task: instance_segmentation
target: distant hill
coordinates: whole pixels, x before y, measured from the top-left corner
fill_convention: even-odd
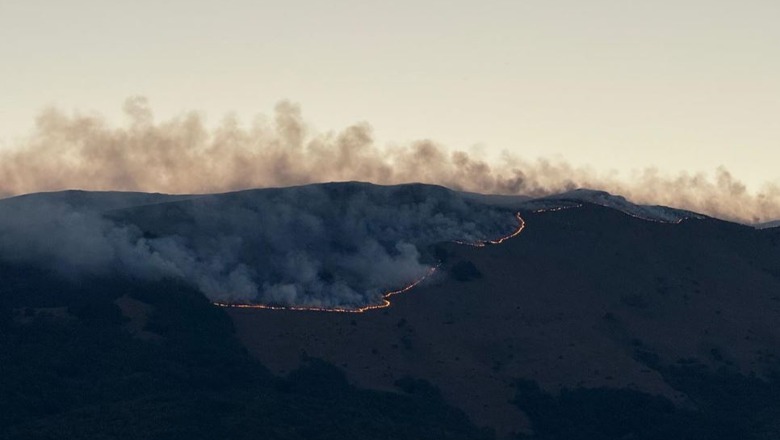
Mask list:
[[[471,439],[768,439],[780,436],[780,329],[780,228],[758,229],[670,208],[635,205],[618,196],[586,189],[540,199],[474,195],[427,185],[380,186],[349,182],[199,196],[169,196],[156,194],[61,192],[0,199],[0,438],[267,438],[271,439],[412,438]],[[226,308],[214,306],[204,295],[226,295],[235,302],[334,307],[378,302],[382,292],[402,286],[432,266],[435,275],[409,291],[393,296],[389,307],[361,313]],[[497,245],[489,242],[521,228],[520,234]],[[301,296],[284,296],[294,285]]]
[[[125,209],[140,206],[190,199],[199,196],[193,195],[171,195],[155,193],[108,191],[93,191],[67,190],[67,191],[36,193],[0,199],[0,208],[9,209],[33,205],[65,205],[79,211],[102,212],[119,209]]]

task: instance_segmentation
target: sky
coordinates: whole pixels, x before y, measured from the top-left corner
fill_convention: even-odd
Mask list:
[[[247,121],[257,114],[271,114],[277,101],[288,100],[301,105],[305,121],[316,131],[339,130],[356,122],[368,121],[379,144],[399,144],[426,138],[499,161],[502,150],[524,158],[559,158],[577,166],[622,173],[653,166],[666,173],[710,171],[723,165],[750,187],[780,180],[780,122],[780,2],[773,0],[687,0],[646,2],[594,0],[508,1],[446,1],[296,0],[274,1],[135,0],[91,1],[0,0],[0,149],[15,149],[32,128],[39,113],[48,106],[102,116],[112,123],[123,123],[122,104],[128,96],[146,96],[157,119],[166,119],[196,109],[216,125],[230,112]]]

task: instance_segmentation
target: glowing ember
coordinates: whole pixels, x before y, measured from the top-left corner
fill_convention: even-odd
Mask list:
[[[683,217],[673,220],[668,220],[656,219],[645,217],[638,215],[625,211],[620,211],[627,215],[641,220],[658,223],[667,224],[679,224],[690,217]]]
[[[215,302],[213,304],[220,307],[233,308],[242,308],[272,310],[303,311],[325,312],[348,313],[363,313],[372,310],[385,308],[391,305],[389,298],[395,295],[409,291],[431,276],[437,270],[439,266],[432,267],[422,276],[400,289],[388,292],[383,295],[382,300],[379,304],[369,305],[355,308],[337,307],[328,308],[324,307],[308,306],[281,306],[258,304],[240,304]],[[519,212],[514,215],[518,221],[518,226],[512,233],[494,240],[490,240],[473,242],[467,242],[455,241],[455,243],[477,247],[484,247],[488,244],[500,244],[507,240],[520,234],[525,227],[525,222]]]
[[[540,213],[551,212],[561,211],[566,209],[579,208],[583,206],[584,205],[578,204],[574,204],[576,205],[567,205],[555,207],[538,209],[532,212],[536,213]]]
[[[666,224],[679,224],[686,220],[693,218],[703,218],[695,214],[692,214],[682,217],[676,219],[668,220],[658,218],[654,218],[631,212],[625,209],[615,207],[613,208],[626,215],[645,221]],[[572,205],[538,209],[532,212],[539,214],[538,213],[554,212],[574,208],[581,208],[583,204],[576,204]]]

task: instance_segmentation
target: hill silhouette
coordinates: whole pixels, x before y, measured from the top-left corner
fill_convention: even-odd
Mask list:
[[[388,187],[348,183],[192,197],[115,193],[58,193],[0,200],[0,244],[0,366],[0,438],[329,438],[750,439],[777,438],[780,428],[780,384],[778,377],[780,293],[780,230],[754,228],[666,208],[648,209],[599,193],[582,192],[539,200],[461,194],[423,185]],[[121,237],[122,243],[158,245],[161,239],[207,241],[228,231],[237,237],[263,224],[249,223],[245,230],[226,217],[248,210],[253,214],[293,207],[298,214],[309,209],[328,225],[349,222],[368,209],[387,217],[384,226],[417,209],[430,209],[395,232],[382,246],[405,240],[418,250],[417,264],[437,267],[435,275],[410,291],[394,296],[390,307],[359,314],[215,307],[188,275],[151,277],[121,264],[84,266],[125,247],[89,259],[83,252],[63,270],[65,250],[97,248],[87,226],[99,226],[100,237],[116,239],[115,231],[133,231]],[[12,235],[20,225],[7,213],[42,204],[68,208],[32,212],[63,215],[36,220],[42,229],[53,231],[37,244],[28,235]],[[474,247],[451,241],[496,238],[516,227],[515,210],[525,225],[520,235],[499,244]],[[257,246],[248,255],[272,262],[280,248]],[[313,255],[349,255],[358,248],[338,246]],[[438,214],[457,222],[431,227],[424,219]],[[449,230],[472,232],[466,238],[441,233]],[[331,274],[319,272],[326,280],[340,277],[337,266]],[[329,238],[316,232],[300,243]],[[33,253],[32,245],[62,253]],[[495,220],[486,230],[478,227],[481,219]]]

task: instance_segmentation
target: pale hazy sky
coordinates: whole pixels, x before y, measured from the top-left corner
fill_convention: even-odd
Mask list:
[[[780,179],[780,0],[717,0],[633,1],[628,0],[450,1],[331,1],[77,0],[64,1],[0,0],[0,148],[9,148],[32,127],[35,115],[45,106],[99,113],[120,122],[122,102],[131,95],[148,96],[158,121],[190,110],[202,110],[215,124],[230,110],[247,120],[257,113],[270,114],[276,101],[287,98],[302,105],[305,119],[317,130],[340,129],[359,120],[371,122],[380,143],[430,138],[454,148],[477,148],[492,156],[504,149],[526,158],[561,157],[576,165],[625,170],[654,166],[667,171],[709,171],[722,164],[751,185]]]

